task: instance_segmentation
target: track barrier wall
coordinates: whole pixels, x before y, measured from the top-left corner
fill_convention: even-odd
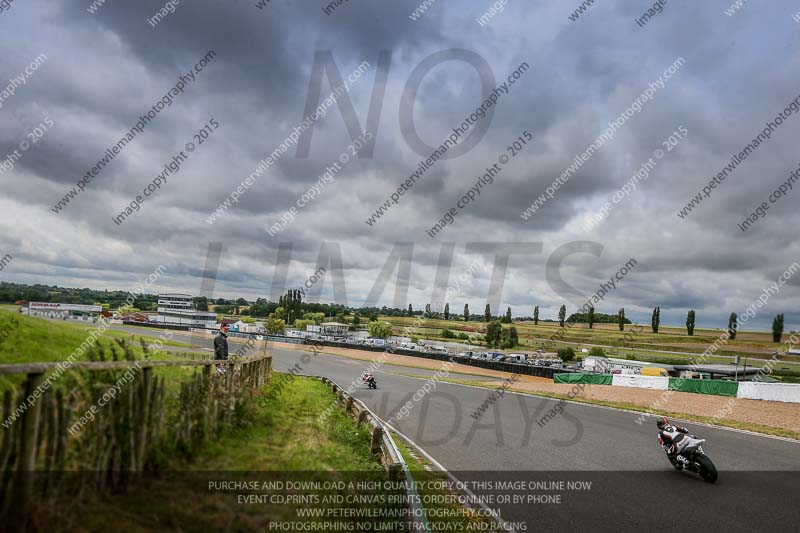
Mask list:
[[[800,403],[800,384],[778,383],[744,382],[740,382],[737,394],[737,398],[753,399],[795,403]]]
[[[565,383],[570,384],[581,383],[650,389],[655,390],[668,390],[700,394],[706,394],[735,397],[739,398],[792,403],[800,403],[800,384],[781,383],[744,382],[704,379],[683,379],[658,376],[648,376],[621,374],[597,374],[559,373],[553,375],[554,383]]]

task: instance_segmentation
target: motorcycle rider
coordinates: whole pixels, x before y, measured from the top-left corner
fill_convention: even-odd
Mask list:
[[[687,437],[689,432],[687,428],[680,426],[670,424],[666,417],[662,416],[658,419],[657,424],[659,431],[658,435],[660,444],[664,447],[668,457],[673,464],[677,463],[682,468],[689,462],[680,454],[689,443],[691,439]]]

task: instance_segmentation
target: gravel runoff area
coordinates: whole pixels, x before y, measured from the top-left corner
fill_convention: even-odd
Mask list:
[[[729,421],[735,423],[759,425],[789,431],[800,435],[800,404],[794,403],[774,402],[681,392],[671,392],[664,401],[665,391],[601,385],[588,385],[576,395],[576,399],[594,402],[604,402],[636,406],[647,409],[658,406],[654,411],[688,415],[708,419],[715,418],[722,422]],[[555,384],[551,379],[522,375],[510,390],[523,392],[567,395],[575,386],[570,384]],[[385,360],[387,364],[437,370],[443,365],[441,361],[402,355],[388,354]],[[382,353],[335,347],[324,347],[323,353],[361,360],[372,360]],[[511,374],[506,372],[484,369],[462,364],[451,366],[451,372],[507,379]],[[304,345],[277,343],[271,343],[286,349],[305,350]],[[488,380],[484,382],[475,382],[490,387],[498,387],[504,384],[502,380]]]

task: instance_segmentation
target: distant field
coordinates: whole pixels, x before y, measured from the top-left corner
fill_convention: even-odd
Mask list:
[[[696,328],[694,336],[688,336],[684,328],[660,326],[658,334],[652,333],[650,325],[627,324],[624,332],[619,332],[617,324],[595,324],[593,329],[589,329],[586,324],[573,324],[562,337],[558,337],[559,326],[557,322],[540,322],[535,326],[532,321],[513,322],[518,331],[521,344],[520,349],[537,349],[546,345],[552,337],[556,342],[556,347],[571,345],[579,347],[595,345],[606,347],[609,355],[625,356],[632,355],[639,357],[684,360],[688,360],[691,356],[700,354],[722,335],[723,330]],[[715,353],[730,356],[738,355],[766,359],[770,358],[772,353],[783,346],[772,342],[771,332],[739,331],[735,340],[730,340]],[[466,322],[453,320],[425,319],[414,333],[422,338],[449,340],[440,338],[441,329],[447,328],[452,331],[483,335],[486,323],[475,321]],[[416,319],[408,317],[386,317],[380,318],[392,323],[395,333],[402,333],[403,327],[413,325]],[[784,356],[782,360],[795,362],[800,361],[798,356]],[[722,358],[713,360],[729,362],[727,358]],[[658,352],[681,352],[673,354]]]

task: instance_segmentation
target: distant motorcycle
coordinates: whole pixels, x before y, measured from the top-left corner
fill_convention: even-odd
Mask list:
[[[687,470],[699,474],[706,482],[715,483],[718,477],[717,469],[712,461],[703,451],[702,444],[706,442],[706,439],[699,439],[692,435],[688,434],[684,437],[692,440],[686,445],[680,453],[674,456],[667,455],[673,467],[677,470]],[[666,446],[662,441],[662,447],[666,450]]]
[[[375,379],[373,375],[372,374],[364,373],[362,376],[362,381],[369,386],[367,387],[371,389],[375,389],[377,388],[377,384]]]

